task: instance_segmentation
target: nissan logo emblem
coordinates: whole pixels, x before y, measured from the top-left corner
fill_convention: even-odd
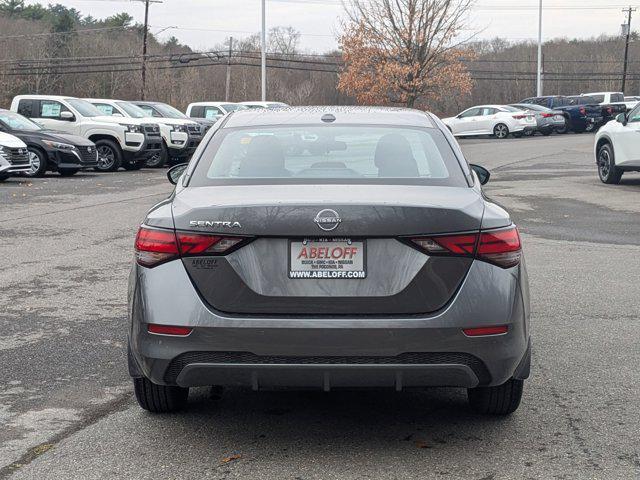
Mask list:
[[[322,210],[315,216],[314,221],[318,226],[321,229],[325,231],[330,231],[335,230],[342,221],[339,215],[335,210],[329,209]]]

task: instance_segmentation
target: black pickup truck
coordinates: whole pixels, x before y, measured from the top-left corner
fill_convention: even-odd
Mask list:
[[[605,119],[603,114],[606,106],[601,106],[592,98],[585,96],[543,96],[541,97],[533,97],[525,99],[519,102],[521,104],[534,104],[543,106],[550,109],[562,111],[566,121],[564,130],[559,130],[559,133],[565,133],[570,130],[579,133],[586,131],[594,131],[611,118]]]

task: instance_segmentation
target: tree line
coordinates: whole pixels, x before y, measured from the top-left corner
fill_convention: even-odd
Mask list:
[[[404,12],[393,11],[393,0],[368,0],[360,3],[352,3],[340,49],[319,53],[304,51],[300,46],[300,33],[288,26],[272,28],[268,35],[268,65],[267,86],[269,99],[297,105],[350,104],[412,105],[417,108],[427,108],[439,114],[452,114],[472,104],[513,102],[535,94],[536,46],[534,42],[512,42],[502,39],[455,42],[460,24],[451,24],[437,36],[432,27],[425,29],[438,11],[450,18],[462,0],[407,0],[408,10]],[[78,10],[60,5],[25,4],[22,0],[1,0],[0,5],[0,106],[7,107],[13,96],[23,93],[61,94],[82,97],[137,98],[140,93],[143,27],[125,12],[100,19],[82,15]],[[147,98],[167,102],[181,109],[192,101],[225,100],[227,64],[231,64],[230,101],[256,100],[260,98],[259,35],[254,35],[213,45],[205,52],[196,52],[173,37],[163,41],[150,34],[147,62]],[[624,41],[621,37],[601,37],[589,39],[555,39],[544,43],[544,89],[546,94],[577,94],[590,91],[620,90]],[[631,42],[627,95],[640,95],[640,46]],[[377,28],[389,18],[397,20],[396,25],[416,25],[405,32],[401,29],[384,39]],[[366,13],[370,5],[378,6],[378,19]]]

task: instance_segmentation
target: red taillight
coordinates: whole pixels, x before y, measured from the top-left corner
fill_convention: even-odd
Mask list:
[[[190,334],[193,329],[189,327],[173,326],[154,324],[148,324],[148,332],[150,333],[164,335],[182,336],[186,336]]]
[[[516,119],[524,119],[528,116],[524,115],[513,115],[513,118]]]
[[[462,235],[440,236],[435,237],[417,238],[412,239],[413,242],[431,254],[449,254],[469,256],[473,256],[475,252],[478,234],[464,234]]]
[[[490,327],[479,327],[475,328],[463,329],[463,333],[467,336],[481,336],[500,335],[504,334],[508,332],[508,326],[492,326]]]
[[[554,116],[554,114],[552,113],[543,113],[541,114],[543,118],[549,118]]]
[[[242,241],[244,238],[232,237],[226,237],[214,235],[200,234],[195,234],[183,232],[177,232],[177,237],[181,255],[191,255],[224,253]]]
[[[141,265],[147,267],[153,267],[170,260],[183,256],[224,254],[245,239],[242,237],[228,237],[217,235],[202,234],[185,232],[176,232],[172,230],[153,229],[141,226],[136,237],[135,248],[137,262]]]
[[[579,106],[579,113],[582,115],[586,115],[586,111],[585,107],[581,106],[580,108]]]
[[[148,267],[152,267],[177,257],[179,253],[176,237],[174,231],[168,230],[159,230],[140,227],[135,242],[135,253],[138,264]]]
[[[412,242],[431,255],[462,256],[474,256],[479,259],[499,266],[503,268],[509,268],[519,264],[521,256],[521,244],[519,235],[516,226],[506,229],[483,232],[479,233],[441,236],[411,238]]]
[[[509,268],[519,264],[521,257],[521,244],[519,234],[517,228],[513,227],[508,229],[481,233],[477,253],[478,258],[497,265],[504,268]]]

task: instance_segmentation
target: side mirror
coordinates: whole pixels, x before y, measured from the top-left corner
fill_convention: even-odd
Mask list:
[[[167,172],[167,178],[171,184],[176,185],[179,180],[185,171],[189,163],[183,163],[174,166],[170,168]]]
[[[616,121],[624,126],[626,126],[627,122],[627,118],[625,113],[621,113],[616,116]]]
[[[66,121],[74,121],[75,119],[74,115],[70,112],[68,111],[64,111],[60,113],[60,119]]]
[[[475,164],[470,164],[471,169],[475,172],[478,177],[479,181],[481,185],[486,185],[489,180],[491,175],[489,171],[483,167]]]

